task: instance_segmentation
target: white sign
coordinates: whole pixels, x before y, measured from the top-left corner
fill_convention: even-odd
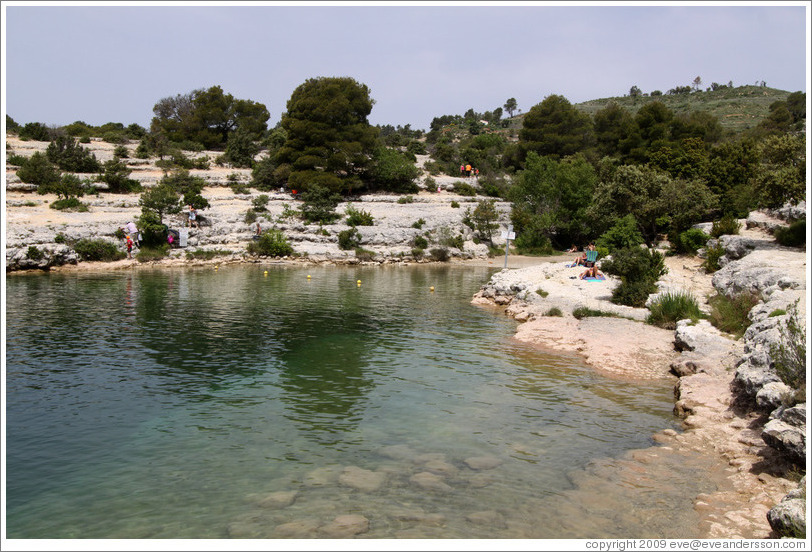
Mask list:
[[[514,240],[516,236],[515,232],[511,232],[503,231],[501,233],[501,237],[504,239],[510,240]]]

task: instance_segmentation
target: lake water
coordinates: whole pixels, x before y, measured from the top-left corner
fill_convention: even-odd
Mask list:
[[[695,479],[696,467],[678,462],[667,471],[678,483],[646,484],[616,475],[627,451],[651,446],[653,432],[678,426],[673,414],[673,380],[631,384],[602,377],[573,357],[547,354],[512,340],[515,321],[469,303],[494,269],[462,266],[321,268],[245,265],[117,273],[58,273],[6,278],[7,533],[9,538],[220,538],[327,537],[335,517],[357,513],[369,519],[369,530],[359,538],[577,538],[623,536],[692,536],[691,496],[706,489]]]

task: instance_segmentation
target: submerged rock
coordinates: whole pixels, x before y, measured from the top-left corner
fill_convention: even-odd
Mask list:
[[[500,459],[492,456],[481,456],[479,457],[473,457],[467,458],[463,461],[468,467],[474,470],[487,470],[496,468],[504,462]]]
[[[369,521],[366,517],[359,515],[343,515],[335,518],[331,523],[321,527],[319,531],[322,535],[328,538],[346,538],[365,533],[369,531]]]
[[[294,502],[298,495],[298,491],[278,491],[280,492],[275,492],[268,495],[259,501],[258,505],[263,508],[274,509],[280,509],[288,507]]]
[[[364,492],[371,492],[380,489],[383,485],[386,479],[386,474],[364,469],[354,466],[349,466],[344,469],[338,479],[339,484]]]
[[[454,489],[445,482],[443,477],[429,472],[422,472],[411,476],[409,481],[414,485],[426,490],[446,492],[453,490]]]

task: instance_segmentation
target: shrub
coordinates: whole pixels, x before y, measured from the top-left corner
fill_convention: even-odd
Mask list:
[[[695,255],[699,249],[705,246],[710,236],[701,230],[693,228],[677,234],[671,241],[673,252],[680,254],[686,254]]]
[[[44,186],[52,185],[58,182],[60,178],[60,174],[56,167],[47,159],[46,155],[41,152],[35,152],[32,156],[21,165],[16,174],[22,182]]]
[[[54,238],[54,242],[60,244],[67,244],[67,239],[65,235],[61,233],[58,233]]]
[[[780,227],[775,230],[774,235],[777,242],[781,245],[791,247],[805,247],[806,235],[806,223],[805,219],[801,219],[790,224],[789,227]]]
[[[716,243],[714,246],[706,248],[705,253],[705,260],[702,264],[702,266],[707,272],[712,273],[720,269],[719,259],[725,255],[725,251],[721,244]]]
[[[450,257],[450,253],[448,249],[444,247],[438,248],[433,248],[428,252],[434,261],[443,262],[447,262]]]
[[[122,145],[120,145],[115,147],[113,155],[121,159],[125,159],[129,157],[129,152],[128,148]]]
[[[422,258],[424,253],[424,248],[415,247],[411,249],[411,253],[414,258],[418,260]]]
[[[782,309],[776,309],[769,313],[768,317],[773,317],[785,315],[787,313],[786,310]]]
[[[718,294],[708,299],[712,309],[710,317],[711,323],[720,330],[732,334],[738,339],[743,335],[751,323],[748,314],[752,309],[760,300],[760,296],[757,294],[745,292],[730,298],[722,294]]]
[[[153,246],[141,247],[136,255],[136,260],[140,263],[161,260],[167,256],[169,248],[169,243]]]
[[[356,258],[362,261],[366,262],[374,260],[375,254],[373,251],[367,250],[360,247],[355,248],[355,254]]]
[[[582,306],[574,309],[572,315],[577,319],[582,319],[588,317],[619,317],[617,314],[605,311],[597,310]]]
[[[120,250],[116,244],[105,240],[84,238],[77,241],[72,247],[83,261],[114,261],[122,259],[126,257],[126,253]]]
[[[371,226],[374,224],[374,220],[371,214],[367,211],[355,209],[351,204],[346,207],[345,213],[347,216],[346,223],[351,226]]]
[[[703,317],[703,315],[696,300],[690,293],[683,292],[661,294],[649,307],[650,313],[647,319],[647,323],[666,329],[676,329],[676,322],[685,319],[690,319],[696,321]]]
[[[68,197],[70,198],[56,200],[51,203],[49,207],[52,209],[69,211],[86,212],[89,210],[87,205],[83,203],[76,197]]]
[[[78,142],[71,137],[64,135],[58,137],[47,146],[46,153],[47,159],[63,170],[72,172],[85,173],[99,172],[101,166],[95,156],[87,150],[80,146]]]
[[[738,234],[741,227],[741,224],[733,215],[729,214],[723,216],[720,220],[713,223],[711,231],[711,237],[717,238],[723,235],[733,235]]]
[[[28,160],[28,158],[24,156],[16,154],[12,154],[7,156],[7,165],[13,165],[19,167],[23,166]]]
[[[413,242],[414,247],[422,249],[426,249],[428,246],[428,242],[425,237],[419,235],[414,237]]]
[[[781,328],[781,338],[779,342],[771,345],[770,353],[776,373],[783,382],[794,390],[802,392],[795,395],[801,403],[805,394],[806,362],[806,333],[803,321],[798,320],[797,303],[790,308],[790,315],[785,324]]]
[[[215,250],[210,250],[196,249],[198,250],[191,251],[187,250],[185,254],[187,259],[193,260],[195,259],[206,260],[210,260],[215,257],[222,256],[227,256],[231,254],[231,251],[214,249]]]
[[[544,315],[544,316],[557,317],[562,317],[563,313],[560,308],[556,307],[551,307]]]
[[[455,200],[453,200],[450,205],[453,208],[459,208],[460,206],[459,202],[458,202]]]
[[[264,231],[259,239],[248,244],[248,253],[252,255],[256,255],[276,257],[289,256],[293,254],[293,249],[282,231],[275,229]]]
[[[456,182],[453,189],[456,194],[460,195],[470,197],[476,196],[476,189],[472,185],[462,182]]]
[[[644,306],[648,296],[656,291],[656,281],[667,272],[664,263],[664,258],[659,252],[639,247],[633,247],[617,250],[614,254],[612,259],[604,261],[602,265],[603,271],[621,277],[621,284],[615,288],[612,294],[612,302],[633,307],[640,307]]]
[[[252,204],[255,211],[262,212],[267,211],[267,205],[270,201],[270,197],[266,194],[262,194],[257,197],[252,199]]]
[[[342,197],[325,186],[313,185],[305,192],[301,194],[303,205],[301,209],[301,215],[304,220],[313,223],[331,223],[340,217],[335,211]]]
[[[249,225],[255,223],[258,217],[258,216],[256,212],[253,208],[249,208],[246,212],[244,219],[244,222]]]
[[[546,291],[540,288],[539,287],[536,291],[536,292],[540,297],[545,298],[550,294]]]
[[[398,204],[407,204],[414,203],[414,197],[410,195],[400,197],[397,201]]]
[[[637,221],[633,215],[629,214],[619,220],[606,232],[596,240],[596,246],[604,248],[610,253],[616,250],[637,246],[643,243],[644,239],[638,228]]]
[[[355,227],[339,232],[338,237],[338,245],[341,250],[351,250],[357,248],[361,242],[361,235]]]
[[[412,224],[412,228],[419,229],[421,229],[426,222],[424,218],[420,218]]]
[[[132,171],[119,158],[115,158],[105,162],[103,166],[103,173],[99,176],[99,180],[108,184],[110,193],[130,193],[140,190],[141,186],[137,180],[128,178]]]
[[[29,246],[26,255],[28,259],[36,260],[40,260],[44,257],[44,253],[36,246]]]

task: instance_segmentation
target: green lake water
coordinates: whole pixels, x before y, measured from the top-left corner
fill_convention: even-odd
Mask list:
[[[358,514],[369,519],[369,530],[359,538],[571,538],[660,535],[676,531],[687,538],[691,520],[674,514],[674,504],[632,498],[637,515],[615,518],[605,512],[605,487],[592,499],[576,486],[596,463],[606,463],[632,449],[651,447],[653,432],[675,427],[672,380],[633,384],[601,377],[574,357],[546,354],[512,340],[516,322],[469,302],[494,269],[461,266],[316,268],[253,265],[108,273],[63,273],[6,277],[7,534],[9,538],[271,538],[284,535],[277,528],[299,523],[314,539],[337,515]],[[381,484],[364,490],[341,478],[348,468],[373,471]],[[697,489],[689,472],[679,477],[679,466],[678,506],[687,511]],[[284,507],[268,507],[266,498],[297,490],[294,502]],[[432,489],[418,484],[414,476],[430,472],[443,484]],[[499,465],[475,470],[465,460],[483,457]],[[573,525],[562,520],[565,513],[587,521]]]

